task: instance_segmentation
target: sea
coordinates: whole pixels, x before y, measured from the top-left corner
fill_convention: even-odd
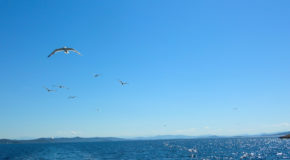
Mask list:
[[[244,159],[277,160],[286,159],[290,160],[290,140],[274,138],[261,138],[207,138],[197,139],[175,140],[146,140],[103,142],[75,143],[69,143],[25,144],[0,144],[0,159],[3,160],[196,160],[225,160]]]

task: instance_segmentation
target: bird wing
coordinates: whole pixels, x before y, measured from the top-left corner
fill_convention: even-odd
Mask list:
[[[124,82],[120,80],[118,81],[123,85],[129,84],[126,82]]]
[[[48,91],[46,92],[54,92],[56,91],[48,88],[44,88]]]
[[[76,50],[72,48],[67,48],[67,50],[72,51],[80,55],[82,54],[80,53]]]
[[[52,53],[48,55],[48,58],[57,52],[62,51],[64,49],[62,48],[58,48],[60,49],[55,49]]]

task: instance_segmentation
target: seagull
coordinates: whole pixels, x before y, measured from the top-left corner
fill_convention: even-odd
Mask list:
[[[61,89],[63,88],[70,89],[62,85],[55,85],[53,86]]]
[[[57,90],[52,90],[48,88],[44,87],[47,91],[48,92],[55,92]]]
[[[195,154],[192,153],[197,153],[197,150],[192,148],[193,149],[188,149],[188,150],[191,154],[192,155],[189,157],[194,158],[196,157]]]
[[[94,77],[96,78],[100,76],[100,74],[95,74]]]
[[[120,82],[122,86],[127,85],[129,83],[119,80],[119,82]]]
[[[69,54],[69,51],[75,52],[76,53],[80,55],[81,55],[78,51],[72,48],[67,48],[65,45],[63,48],[59,48],[54,50],[51,54],[48,55],[48,58],[53,55],[57,52],[63,51],[65,54]]]
[[[69,96],[68,99],[72,99],[76,98],[76,96]]]
[[[232,109],[236,111],[240,108],[235,107]]]

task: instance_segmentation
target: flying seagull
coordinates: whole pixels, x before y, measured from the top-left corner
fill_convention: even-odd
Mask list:
[[[57,52],[61,52],[62,50],[65,54],[69,54],[69,51],[75,52],[76,53],[80,55],[81,55],[78,51],[72,48],[67,48],[65,45],[63,48],[59,48],[54,50],[51,54],[48,55],[48,58],[53,55]]]
[[[129,83],[119,80],[119,82],[120,82],[122,86],[127,85]]]
[[[68,89],[70,89],[62,85],[55,85],[53,86],[61,89],[65,88]]]
[[[68,99],[72,99],[76,98],[76,96],[69,96]]]
[[[95,74],[94,77],[96,78],[100,76],[100,74]]]
[[[234,107],[234,108],[232,109],[236,111],[240,109],[238,107]]]
[[[54,92],[56,91],[45,87],[44,87],[47,91],[48,92]]]

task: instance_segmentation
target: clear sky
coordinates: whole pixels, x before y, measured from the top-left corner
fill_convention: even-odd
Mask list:
[[[241,0],[237,1],[195,0],[124,0],[120,1],[98,0],[75,1],[71,0],[40,0],[20,1],[0,0],[0,89],[0,138],[70,137],[75,136],[89,137],[100,136],[112,136],[123,137],[146,136],[169,134],[200,135],[209,134],[226,135],[249,134],[284,131],[290,131],[290,35],[290,0],[276,0]],[[46,56],[55,49],[64,46],[73,47],[84,55],[80,56],[74,54],[66,55],[59,52],[50,58]],[[48,93],[43,87],[54,89],[53,85],[63,85],[70,88]],[[120,86],[118,79],[129,82],[126,86]],[[92,77],[96,73],[102,74],[97,78]],[[78,96],[74,99],[68,99],[67,96]]]

